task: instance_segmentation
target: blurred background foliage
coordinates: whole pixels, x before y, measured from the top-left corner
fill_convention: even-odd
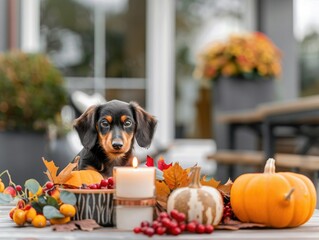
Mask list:
[[[64,86],[64,79],[61,74],[54,66],[46,56],[42,54],[27,54],[17,51],[11,51],[0,55],[0,130],[31,131],[43,131],[47,129],[49,123],[55,122],[59,117],[61,109],[67,102],[67,95]]]

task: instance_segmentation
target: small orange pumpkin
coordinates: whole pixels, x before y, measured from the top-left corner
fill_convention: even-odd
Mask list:
[[[63,184],[70,185],[77,187],[81,187],[83,183],[84,184],[88,185],[93,184],[100,183],[100,182],[103,178],[103,176],[98,172],[94,170],[81,170],[77,171],[73,171],[69,174],[71,174],[71,177]]]
[[[271,158],[266,163],[264,173],[258,173],[244,174],[240,176],[235,180],[231,190],[231,206],[236,216],[243,222],[249,222],[265,224],[267,226],[276,228],[295,227],[303,224],[309,220],[313,213],[316,205],[316,191],[314,186],[310,179],[303,175],[290,172],[281,172],[275,173],[275,160]]]

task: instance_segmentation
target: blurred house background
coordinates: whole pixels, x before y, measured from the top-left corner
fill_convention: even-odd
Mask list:
[[[214,163],[206,160],[206,155],[215,149],[213,133],[211,123],[212,95],[211,86],[204,86],[192,76],[198,52],[209,42],[224,39],[232,33],[260,31],[269,36],[282,52],[282,61],[283,72],[280,80],[276,82],[276,100],[286,100],[319,93],[319,19],[315,10],[319,8],[319,1],[314,0],[130,0],[0,0],[0,52],[17,48],[27,52],[42,52],[47,54],[55,65],[65,76],[67,90],[70,95],[78,90],[88,94],[99,93],[107,99],[119,99],[125,101],[136,101],[159,119],[153,147],[148,150],[140,150],[143,154],[167,149],[164,157],[169,161],[178,161],[187,167],[196,163],[204,166],[204,174],[213,175],[216,169]],[[75,146],[64,145],[55,151],[68,151],[70,156],[81,147],[75,137],[70,140]],[[66,108],[63,113],[66,120],[70,121],[76,116]],[[72,160],[61,153],[61,158],[66,158],[65,162]]]

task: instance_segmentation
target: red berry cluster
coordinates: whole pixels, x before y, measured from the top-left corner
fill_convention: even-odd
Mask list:
[[[234,219],[234,214],[232,209],[231,204],[229,201],[228,203],[224,204],[223,215],[222,221],[223,221],[227,218]]]
[[[16,185],[16,187],[15,187],[17,192],[23,191],[22,190],[22,186],[20,185]]]
[[[113,177],[110,177],[106,179],[102,179],[100,182],[100,183],[93,184],[87,185],[83,184],[81,188],[84,189],[114,189],[114,181]]]
[[[43,193],[46,193],[51,196],[55,189],[55,186],[53,182],[49,181],[48,182],[47,181],[42,189]]]
[[[181,213],[174,209],[169,214],[165,212],[160,213],[159,217],[151,223],[146,221],[142,222],[139,227],[136,227],[132,230],[136,233],[142,233],[150,237],[156,234],[161,235],[165,234],[178,235],[186,231],[193,233],[211,233],[214,231],[214,227],[211,225],[207,225],[201,224],[196,221],[185,222],[186,218],[184,213]]]
[[[59,199],[60,193],[59,189],[56,186],[53,182],[49,181],[48,182],[47,181],[43,187],[42,186],[42,191],[43,193],[52,197],[56,199],[57,200]]]

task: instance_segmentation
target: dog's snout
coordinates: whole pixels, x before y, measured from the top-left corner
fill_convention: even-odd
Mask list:
[[[120,150],[123,146],[123,142],[119,139],[114,139],[112,142],[112,147],[116,150]]]

